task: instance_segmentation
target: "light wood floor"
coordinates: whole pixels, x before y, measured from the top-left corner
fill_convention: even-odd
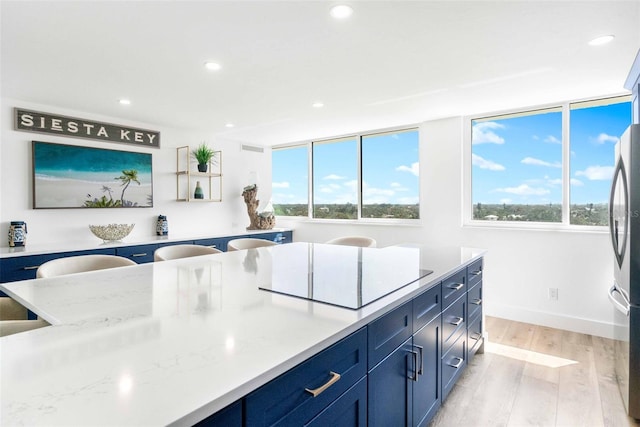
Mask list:
[[[613,349],[611,340],[598,337],[490,317],[486,317],[485,324],[489,339],[485,344],[485,353],[476,355],[430,425],[431,427],[496,426],[588,426],[622,427],[639,425],[626,415],[616,383],[613,368]]]

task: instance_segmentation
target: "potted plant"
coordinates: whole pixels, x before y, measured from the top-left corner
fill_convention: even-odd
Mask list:
[[[215,158],[216,152],[211,148],[204,143],[195,148],[192,152],[193,157],[195,158],[198,164],[198,172],[207,172],[209,162]]]

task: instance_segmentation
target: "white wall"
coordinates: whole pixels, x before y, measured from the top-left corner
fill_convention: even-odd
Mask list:
[[[418,227],[357,224],[313,223],[306,221],[279,220],[279,226],[295,227],[295,239],[302,241],[324,241],[340,235],[353,234],[369,235],[377,239],[380,246],[412,241],[435,245],[446,244],[487,248],[484,287],[485,314],[603,336],[611,336],[612,309],[606,298],[606,291],[611,281],[613,265],[607,233],[589,232],[503,229],[462,227],[462,193],[463,119],[455,118],[423,123],[421,127],[421,208],[422,226]],[[560,289],[558,301],[548,299],[549,287]]]
[[[134,229],[126,241],[139,241],[154,235],[156,218],[160,214],[168,216],[170,236],[174,237],[226,233],[239,233],[244,231],[249,221],[241,194],[251,171],[258,171],[261,180],[270,186],[270,155],[240,150],[239,142],[215,139],[210,135],[198,132],[161,127],[151,124],[132,122],[117,118],[99,116],[84,112],[66,110],[52,106],[40,105],[3,98],[1,102],[0,191],[0,246],[8,246],[7,237],[9,221],[24,220],[28,225],[27,245],[54,245],[61,241],[100,243],[89,231],[88,224],[135,223]],[[149,153],[153,154],[153,186],[154,204],[153,208],[111,209],[32,209],[31,140]],[[18,131],[13,130],[13,107],[19,107],[33,110],[134,127],[161,131],[161,149],[137,147],[130,145]],[[223,152],[223,203],[189,203],[176,201],[176,147],[186,145],[194,146],[204,141]],[[259,186],[259,197],[264,193]]]

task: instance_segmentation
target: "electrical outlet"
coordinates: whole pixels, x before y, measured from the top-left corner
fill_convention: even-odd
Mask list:
[[[548,291],[548,296],[550,300],[558,300],[558,288],[549,288]]]

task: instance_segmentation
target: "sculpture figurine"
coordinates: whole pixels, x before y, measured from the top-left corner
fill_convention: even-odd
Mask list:
[[[242,195],[247,206],[247,210],[250,220],[250,224],[247,228],[247,230],[265,230],[272,229],[275,225],[275,217],[272,212],[264,212],[258,213],[259,200],[257,200],[257,193],[258,189],[257,185],[253,184],[244,188]]]

